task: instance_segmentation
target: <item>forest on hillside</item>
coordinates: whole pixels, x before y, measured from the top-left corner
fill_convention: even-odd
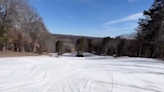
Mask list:
[[[29,4],[29,0],[0,0],[0,50],[5,51],[10,51],[29,52],[33,52],[49,51],[53,51],[55,50],[54,45],[55,47],[55,41],[54,37],[47,29],[44,23],[42,18],[37,12],[34,7],[33,7]]]
[[[34,7],[30,5],[28,0],[0,0],[0,50],[2,51],[6,51],[29,52],[35,53],[50,52],[58,52],[60,55],[66,52],[73,52],[77,51],[79,55],[83,54],[83,52],[88,52],[100,55],[110,55],[123,56],[140,57],[163,58],[164,56],[164,0],[154,0],[154,2],[150,7],[148,10],[144,10],[142,14],[146,17],[145,18],[139,19],[138,26],[134,31],[136,31],[134,33],[115,37],[115,38],[108,37],[100,38],[85,37],[63,36],[55,35],[50,33],[47,29],[42,18],[37,12]]]

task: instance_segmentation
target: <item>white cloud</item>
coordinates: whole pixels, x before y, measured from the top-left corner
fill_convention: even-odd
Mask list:
[[[128,0],[128,2],[133,2],[138,0]]]
[[[131,23],[126,23],[120,27],[106,26],[105,28],[109,29],[107,30],[116,31],[123,31],[132,29],[136,27],[137,27],[137,23],[133,22]]]
[[[133,33],[135,30],[135,28],[139,25],[135,22],[130,22],[132,23],[126,23],[120,27],[108,26],[106,26],[104,30],[103,31],[103,32],[111,34],[110,36],[113,37],[119,36],[120,35]],[[104,33],[104,35],[105,35],[105,34]]]
[[[110,21],[105,24],[106,25],[110,25],[119,23],[123,22],[132,21],[138,20],[138,19],[143,17],[143,14],[141,13],[136,13],[138,14],[134,14],[127,17],[116,20]]]
[[[136,13],[138,14],[134,14],[123,18],[117,20],[113,20],[103,24],[102,26],[103,26],[106,30],[111,31],[116,34],[124,34],[134,31],[137,26],[138,26],[137,21],[138,23],[139,18],[143,18],[143,14],[141,13]]]

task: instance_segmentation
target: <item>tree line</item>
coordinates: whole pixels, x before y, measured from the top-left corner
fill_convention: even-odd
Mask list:
[[[0,0],[0,50],[3,51],[10,51],[29,52],[37,52],[39,53],[49,51],[55,51],[55,47],[54,49],[55,44],[55,40],[53,36],[49,33],[44,23],[42,18],[33,7],[29,4],[29,0]]]
[[[94,42],[93,39],[81,38],[77,40],[76,45],[76,49],[78,53],[78,55],[82,55],[84,51],[85,52],[88,52],[100,55],[111,55],[122,56],[141,57],[159,58],[163,58],[164,56],[164,0],[154,0],[153,4],[152,4],[148,10],[144,10],[143,12],[144,18],[139,19],[138,26],[135,31],[135,33],[127,35],[119,36],[114,38],[108,37],[103,38],[101,41]]]
[[[56,42],[55,38],[47,29],[42,18],[37,12],[34,7],[30,5],[28,0],[0,0],[0,51],[12,51],[40,53],[45,52],[56,52],[54,51],[61,52],[58,54],[62,54],[65,52],[69,52],[73,47],[77,51],[79,56],[80,55],[84,53],[82,52],[88,52],[100,55],[110,55],[123,56],[142,57],[163,58],[164,56],[164,0],[155,0],[148,10],[144,10],[143,12],[144,18],[139,19],[138,26],[136,29],[136,33],[127,35],[125,36],[120,36],[113,38],[109,37],[105,37],[101,40],[100,41],[96,41],[93,39],[83,38],[79,38],[75,44],[74,42],[75,48],[69,41],[67,42],[59,41]]]

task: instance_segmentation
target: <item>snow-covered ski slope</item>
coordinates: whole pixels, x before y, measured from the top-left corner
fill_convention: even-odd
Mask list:
[[[87,57],[81,58],[73,57],[68,54],[66,54],[58,58],[46,56],[25,57],[21,57],[1,58],[0,61],[0,92],[164,92],[164,65],[162,61],[153,60],[149,59],[135,58],[130,58],[126,57],[122,58],[116,58],[90,55]]]

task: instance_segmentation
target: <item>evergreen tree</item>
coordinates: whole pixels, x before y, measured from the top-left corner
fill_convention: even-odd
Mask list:
[[[109,37],[105,37],[104,39],[103,37],[102,44],[102,53],[103,55],[107,55],[109,52],[109,43],[111,40],[111,38]]]
[[[142,42],[141,43],[145,42],[151,47],[146,49],[152,52],[150,52],[150,57],[159,57],[161,53],[160,54],[160,49],[163,49],[161,45],[164,45],[164,30],[163,32],[164,24],[164,0],[154,0],[154,2],[151,7],[147,10],[146,9],[143,13],[146,18],[142,19],[140,19],[139,24],[139,28],[140,26],[142,30],[139,32],[138,33],[138,39],[142,39]]]
[[[76,47],[78,54],[76,55],[83,55],[83,52],[86,51],[87,47],[88,49],[88,44],[86,39],[84,38],[79,38],[76,43]]]
[[[88,50],[87,51],[91,53],[93,52],[93,46],[92,41],[94,40],[90,39],[87,39],[88,45]]]
[[[64,49],[63,46],[64,48],[63,43],[62,41],[57,41],[56,44],[56,50],[58,54],[58,55],[62,55],[64,53]]]

